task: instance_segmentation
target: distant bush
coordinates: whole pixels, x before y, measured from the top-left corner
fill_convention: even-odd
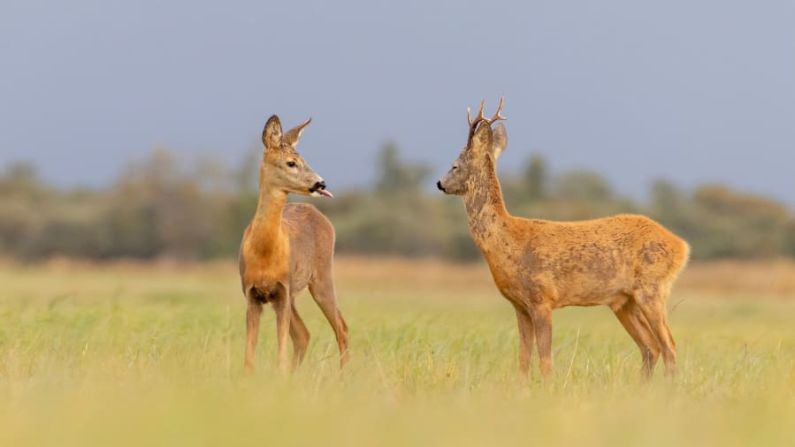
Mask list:
[[[26,259],[40,259],[57,255],[98,259],[170,257],[184,259],[201,259],[235,256],[242,232],[256,208],[258,151],[237,170],[211,159],[187,164],[165,149],[153,150],[147,159],[131,163],[114,183],[105,189],[60,190],[44,183],[30,164],[9,165],[0,176],[0,255]],[[508,208],[514,214],[539,218],[567,220],[592,218],[623,212],[645,212],[691,242],[694,258],[754,258],[795,257],[795,218],[789,208],[768,198],[736,191],[724,185],[703,185],[688,192],[665,180],[653,182],[648,203],[639,203],[617,194],[603,176],[591,171],[550,172],[543,158],[534,155],[520,172],[503,172],[500,176]],[[393,255],[414,257],[431,256],[465,260],[480,257],[470,238],[464,208],[460,201],[431,191],[430,167],[402,160],[396,144],[387,143],[378,156],[374,184],[340,193],[336,199],[313,202],[335,222],[338,253]]]

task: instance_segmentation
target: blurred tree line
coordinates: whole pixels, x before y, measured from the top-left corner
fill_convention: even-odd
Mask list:
[[[60,256],[100,259],[169,257],[183,259],[203,259],[235,256],[242,232],[256,208],[259,151],[254,152],[238,169],[232,169],[217,160],[202,160],[188,165],[167,150],[157,149],[142,161],[130,164],[113,184],[103,189],[58,189],[40,180],[33,166],[22,163],[8,166],[0,175],[0,256],[29,260]],[[562,220],[584,219],[624,212],[648,214],[691,242],[694,258],[755,258],[795,256],[795,216],[784,205],[765,197],[736,191],[724,185],[710,184],[686,191],[663,179],[652,184],[647,203],[638,203],[616,193],[605,178],[593,171],[550,172],[544,159],[533,155],[519,172],[502,172],[500,176],[508,208],[515,215]],[[387,142],[378,154],[374,184],[340,193],[332,200],[318,200],[313,202],[332,219],[337,230],[337,252],[373,255],[431,256],[472,260],[480,256],[469,235],[462,201],[431,191],[431,170],[427,165],[402,161],[396,144]]]

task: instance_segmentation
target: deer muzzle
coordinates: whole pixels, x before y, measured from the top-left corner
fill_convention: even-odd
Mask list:
[[[321,180],[317,182],[309,189],[310,195],[315,196],[321,196],[331,198],[333,198],[333,194],[326,189],[326,182]]]

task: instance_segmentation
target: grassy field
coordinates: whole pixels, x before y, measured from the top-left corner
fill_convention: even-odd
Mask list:
[[[300,296],[298,306],[313,336],[306,362],[295,374],[283,376],[272,366],[275,358],[273,313],[265,314],[256,374],[248,378],[242,371],[245,308],[233,263],[193,265],[159,264],[85,265],[59,261],[37,266],[0,265],[0,445],[287,445],[573,445],[795,445],[795,268],[786,263],[693,265],[671,298],[671,324],[679,349],[679,374],[674,381],[663,379],[661,366],[651,384],[639,382],[640,355],[607,308],[561,309],[554,315],[554,377],[542,383],[536,365],[529,384],[517,379],[515,319],[511,307],[497,294],[483,265],[453,266],[438,263],[344,259],[337,264],[339,301],[351,328],[352,358],[348,368],[340,373],[332,332],[308,295]]]

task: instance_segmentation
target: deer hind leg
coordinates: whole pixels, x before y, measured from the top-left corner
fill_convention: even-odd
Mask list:
[[[552,330],[551,309],[545,306],[531,306],[529,311],[534,329],[537,347],[538,348],[540,369],[541,373],[544,378],[548,377],[551,371],[552,365]]]
[[[246,315],[246,344],[244,368],[249,373],[253,371],[254,367],[254,362],[255,352],[259,334],[259,329],[263,305],[255,294],[253,290],[247,294],[248,305]]]
[[[530,363],[535,341],[535,334],[532,319],[527,309],[520,304],[513,303],[517,318],[519,337],[519,369],[521,374],[526,377],[529,372]]]
[[[291,299],[291,311],[290,328],[289,332],[293,343],[293,359],[292,364],[293,368],[297,368],[302,362],[306,353],[310,338],[310,333],[296,309],[294,299]]]
[[[637,305],[641,310],[651,331],[656,338],[660,347],[665,365],[666,371],[666,375],[671,376],[675,375],[676,367],[676,345],[667,322],[666,296],[658,290],[643,290],[635,294],[635,301]]]
[[[634,340],[641,352],[643,364],[641,371],[642,376],[646,379],[650,378],[653,372],[654,367],[660,355],[660,347],[645,318],[642,312],[634,300],[630,299],[620,305],[612,309],[621,324]]]
[[[328,321],[334,331],[340,354],[340,367],[342,367],[348,362],[348,327],[342,315],[337,306],[336,296],[330,270],[318,276],[309,286],[310,293]]]

